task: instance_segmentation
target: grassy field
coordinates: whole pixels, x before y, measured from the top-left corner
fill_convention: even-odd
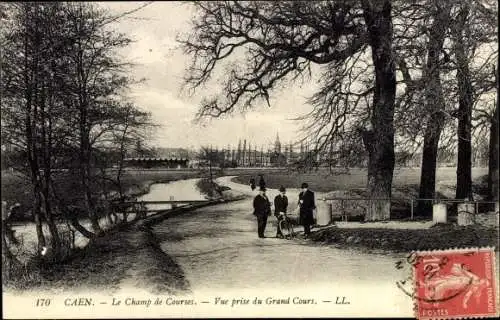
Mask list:
[[[270,188],[278,188],[282,185],[288,188],[300,188],[301,182],[307,182],[313,191],[326,192],[339,190],[362,189],[366,188],[367,178],[367,173],[366,169],[353,168],[348,170],[337,168],[331,173],[325,169],[321,169],[317,172],[305,173],[289,172],[283,171],[281,172],[264,170],[240,174],[235,180],[240,183],[244,184],[248,184],[250,179],[254,177],[258,183],[258,174],[263,174],[266,184]],[[394,171],[393,185],[395,188],[418,187],[420,179],[420,168],[401,168]],[[445,168],[438,168],[437,175],[437,183],[443,185],[452,187],[455,183],[456,179],[456,168],[443,167]],[[487,174],[487,168],[473,168],[472,175],[475,180]]]
[[[246,185],[253,176],[258,182],[258,174],[263,174],[268,188],[278,188],[282,185],[288,188],[299,188],[302,182],[308,182],[312,190],[322,192],[328,192],[340,190],[365,190],[367,174],[365,169],[354,168],[349,170],[337,168],[332,172],[322,169],[308,173],[301,173],[273,168],[262,169],[258,168],[227,168],[222,171],[213,169],[213,176],[228,175],[237,175],[236,181]],[[208,176],[208,172],[196,170],[139,170],[131,169],[124,172],[122,180],[123,190],[130,195],[140,195],[146,193],[152,183],[163,183],[176,180]],[[13,172],[1,171],[1,188],[2,200],[7,202],[9,206],[17,202],[21,204],[26,219],[30,219],[29,209],[32,205],[33,198],[31,185],[27,178]],[[416,168],[400,168],[395,170],[393,182],[394,190],[413,195],[417,192],[420,178],[420,170]],[[66,177],[61,175],[58,182],[60,195],[70,203],[79,204],[82,200],[82,193],[76,177]],[[437,191],[440,197],[452,196],[456,177],[456,168],[438,168],[437,175]],[[480,178],[487,174],[487,168],[473,168],[474,192],[481,194],[485,180]],[[117,190],[111,185],[107,185],[108,191]],[[98,184],[95,188],[102,188],[103,184]]]

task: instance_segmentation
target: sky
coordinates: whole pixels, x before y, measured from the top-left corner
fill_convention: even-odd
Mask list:
[[[254,110],[242,114],[238,113],[228,119],[212,119],[201,124],[193,122],[201,100],[209,91],[198,91],[191,96],[181,90],[184,72],[190,61],[190,57],[185,55],[176,41],[178,33],[187,33],[190,29],[190,24],[194,11],[190,4],[178,2],[155,2],[115,23],[116,30],[125,33],[135,41],[122,52],[124,58],[137,64],[132,68],[132,76],[137,79],[146,78],[145,83],[134,86],[129,94],[131,100],[144,109],[151,112],[153,120],[160,126],[147,142],[150,146],[167,147],[184,147],[197,148],[211,144],[220,148],[230,145],[237,146],[239,139],[245,139],[253,145],[268,147],[273,144],[278,133],[282,143],[287,143],[301,137],[299,131],[301,124],[293,119],[311,110],[311,106],[306,103],[306,99],[314,92],[315,85],[311,82],[288,87],[271,95],[271,109],[265,104],[256,106]],[[100,6],[107,8],[113,13],[127,12],[142,6],[145,2],[100,2]]]

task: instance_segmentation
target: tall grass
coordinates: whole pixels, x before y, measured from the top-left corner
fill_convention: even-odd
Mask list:
[[[211,180],[207,178],[202,178],[197,181],[196,186],[200,192],[210,199],[223,197],[222,196],[222,192],[224,189],[219,185],[212,180]]]

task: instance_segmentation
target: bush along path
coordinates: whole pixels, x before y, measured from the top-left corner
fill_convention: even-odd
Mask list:
[[[398,252],[410,252],[418,250],[426,250],[456,248],[494,246],[498,249],[498,229],[492,226],[485,226],[477,225],[464,227],[451,224],[438,224],[428,229],[418,229],[414,230],[404,229],[370,228],[338,228],[334,226],[315,231],[311,236],[311,240],[319,243],[341,247],[350,248],[355,247],[369,251],[375,251],[380,250]]]

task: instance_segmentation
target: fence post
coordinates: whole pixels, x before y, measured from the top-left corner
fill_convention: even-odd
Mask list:
[[[479,204],[476,200],[475,205],[475,211],[473,217],[473,222],[476,223],[476,217],[479,212],[478,210],[479,208]]]
[[[341,204],[340,208],[341,206],[341,221],[344,221],[345,220],[344,207],[344,201],[343,199],[339,200],[341,201],[340,205]]]
[[[372,201],[369,197],[368,202],[367,214],[371,217],[372,215],[371,216],[372,212]],[[366,221],[366,216],[365,219]]]
[[[413,204],[414,206],[413,202],[413,198],[411,198],[410,201],[410,207],[411,205],[410,211],[411,215],[410,219],[413,220],[414,218],[414,211]]]

